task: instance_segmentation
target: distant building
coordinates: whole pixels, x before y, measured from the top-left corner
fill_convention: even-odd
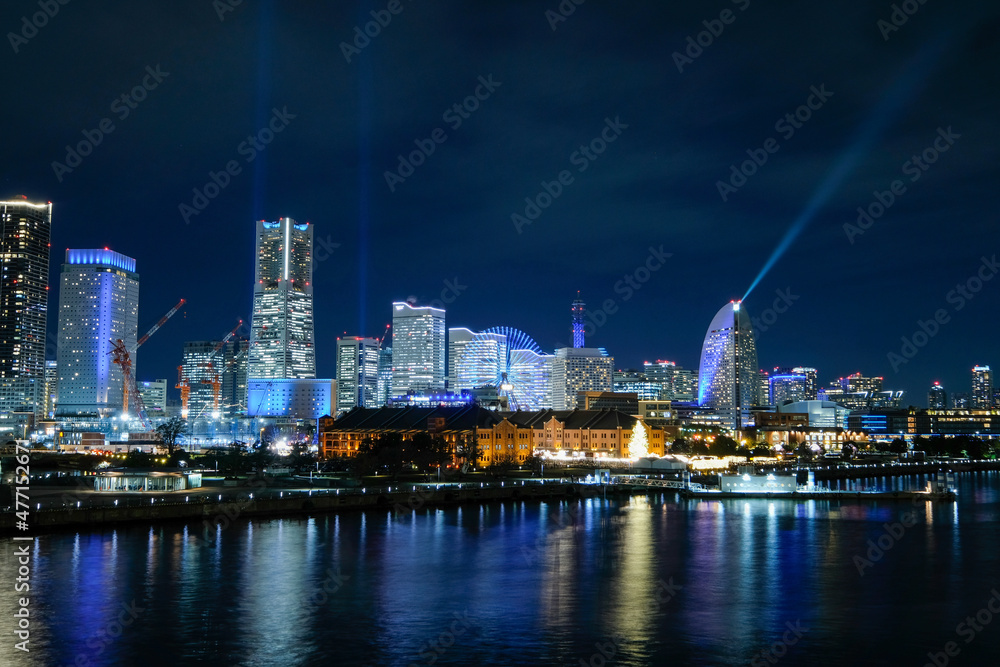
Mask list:
[[[32,412],[37,419],[45,417],[45,387],[46,331],[49,296],[49,264],[52,203],[36,204],[20,198],[9,201],[0,201],[0,256],[2,263],[0,274],[0,427],[14,426],[13,412]]]
[[[572,409],[581,407],[577,398],[581,392],[595,391],[600,392],[612,392],[613,358],[602,348],[560,348],[555,351],[555,358],[552,363],[552,401],[555,409]]]
[[[635,370],[616,370],[613,374],[613,392],[618,393],[635,393],[639,400],[659,400],[666,393],[662,383],[650,381],[643,372]]]
[[[182,397],[187,396],[186,405],[182,406],[182,418],[201,419],[218,418],[221,414],[221,374],[215,351],[222,341],[190,341],[184,343],[179,387],[187,386],[182,389]]]
[[[572,326],[573,348],[583,348],[585,345],[585,304],[581,299],[578,292],[577,298],[573,302],[571,307],[572,317]]]
[[[969,392],[956,392],[952,394],[952,408],[957,409],[967,409],[971,407],[971,400]]]
[[[310,223],[301,224],[288,217],[273,222],[257,221],[256,228],[255,276],[248,370],[248,375],[253,378],[300,379],[314,378],[316,373],[315,355],[312,275],[313,227]]]
[[[56,408],[58,401],[58,376],[57,361],[51,360],[45,361],[45,397],[44,412],[46,418],[52,418],[55,414]]]
[[[948,407],[947,400],[947,395],[945,390],[938,381],[934,383],[928,393],[928,407],[932,409],[945,409]]]
[[[578,394],[578,403],[582,404],[581,410],[596,410],[609,409],[618,410],[630,415],[637,415],[639,408],[639,396],[634,393],[585,391]]]
[[[60,276],[58,343],[58,402],[57,411],[58,416],[115,416],[123,407],[123,375],[118,365],[112,363],[112,341],[121,340],[129,351],[136,350],[138,319],[139,281],[134,259],[107,249],[67,249]]]
[[[972,384],[971,403],[970,407],[974,409],[988,409],[993,407],[993,386],[992,373],[989,366],[981,366],[977,365],[972,370]]]
[[[315,420],[322,416],[331,414],[333,406],[334,379],[285,379],[249,378],[248,383],[248,417],[282,417],[300,419]]]
[[[164,413],[166,409],[167,389],[168,380],[164,379],[158,379],[151,381],[137,381],[136,384],[146,410],[150,416],[156,413]]]
[[[659,399],[681,402],[693,402],[697,400],[698,390],[698,376],[694,371],[678,367],[675,362],[662,360],[654,362],[644,362],[643,373],[648,381],[660,384],[662,389]]]
[[[884,377],[867,377],[863,376],[859,373],[855,373],[845,378],[840,378],[839,382],[841,387],[845,393],[861,393],[866,392],[873,393],[882,392]]]
[[[379,351],[378,362],[377,403],[375,407],[379,407],[387,405],[391,396],[392,380],[392,347],[383,347]]]
[[[744,423],[744,417],[751,408],[760,404],[760,382],[756,348],[751,319],[739,301],[724,305],[717,313],[710,324],[704,340],[699,371],[699,405],[727,416],[730,429],[741,429]]]
[[[807,418],[807,425],[812,427],[833,428],[847,428],[849,411],[842,406],[828,401],[817,401],[802,401],[779,406],[774,410],[778,414],[805,414]]]
[[[428,306],[422,307],[403,302],[394,302],[393,306],[392,340],[392,386],[391,393],[393,397],[426,390],[441,390],[445,389],[446,353],[445,310]]]
[[[379,341],[373,338],[355,337],[337,338],[337,387],[336,410],[338,414],[356,407],[379,407],[378,390]]]
[[[779,406],[787,402],[798,402],[807,400],[807,379],[805,375],[790,373],[776,373],[770,379],[770,388],[771,404]]]
[[[221,378],[221,407],[223,415],[230,418],[245,415],[247,410],[247,395],[248,363],[250,340],[244,337],[234,337],[225,343],[217,356],[222,358],[217,364],[220,368]]]
[[[818,396],[818,373],[817,369],[810,367],[795,367],[791,369],[791,374],[803,375],[806,379],[805,400],[817,400]]]
[[[515,349],[509,351],[508,381],[510,389],[504,392],[508,395],[511,410],[535,411],[554,408],[554,368],[557,361],[555,355],[546,354],[527,349]]]

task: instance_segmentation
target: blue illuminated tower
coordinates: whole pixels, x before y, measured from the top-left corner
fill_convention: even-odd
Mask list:
[[[572,322],[573,344],[573,348],[583,348],[585,345],[585,324],[584,320],[585,308],[585,303],[581,300],[579,290],[577,297],[572,304]]]
[[[135,349],[137,338],[137,319],[139,288],[139,277],[135,272],[135,260],[106,248],[102,249],[67,250],[60,277],[58,344],[58,393],[57,416],[112,416],[121,410],[123,377],[120,367],[112,362],[111,341],[122,339],[127,349]]]
[[[731,428],[740,429],[742,412],[759,404],[759,382],[756,347],[750,318],[737,300],[725,305],[714,317],[705,336],[699,371],[699,404],[720,413],[731,415]]]

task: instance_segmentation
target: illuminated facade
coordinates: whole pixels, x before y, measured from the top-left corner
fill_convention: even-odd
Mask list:
[[[222,361],[217,362],[221,376],[221,408],[223,416],[234,417],[246,414],[248,378],[248,357],[250,342],[248,338],[242,337],[234,337],[225,343],[218,355]]]
[[[580,392],[611,392],[613,388],[613,369],[614,359],[602,348],[560,348],[555,351],[555,358],[552,363],[552,397],[553,409],[562,410],[580,408]]]
[[[392,347],[383,347],[379,350],[378,363],[377,404],[373,407],[378,407],[386,405],[391,397],[392,379]]]
[[[573,348],[583,348],[585,344],[585,304],[580,298],[578,293],[577,299],[573,301],[571,309],[572,315],[572,324]]]
[[[769,393],[771,405],[779,406],[787,402],[798,402],[807,400],[807,376],[791,373],[781,373],[777,373],[769,377]]]
[[[509,405],[509,409],[532,410],[552,409],[553,405],[553,367],[555,363],[555,356],[541,353],[527,349],[509,350],[508,381],[511,388],[509,393],[513,398],[517,405]]]
[[[977,365],[972,370],[972,381],[971,408],[985,410],[993,407],[993,386],[992,373],[989,366],[981,366]]]
[[[818,373],[817,369],[810,367],[793,367],[790,372],[794,374],[803,375],[806,379],[805,400],[817,400],[819,387],[818,382]]]
[[[312,271],[313,227],[310,223],[300,224],[290,218],[282,218],[274,222],[258,221],[256,228],[255,278],[248,374],[253,379],[279,378],[283,379],[314,378],[316,373],[315,360]]]
[[[182,373],[190,386],[187,411],[183,416],[192,420],[197,419],[217,418],[221,413],[221,375],[220,370],[221,354],[212,354],[221,341],[190,341],[183,344]],[[218,383],[218,395],[215,384]]]
[[[405,302],[394,302],[393,307],[392,340],[392,397],[402,396],[408,393],[430,390],[443,390],[445,386],[445,336],[445,310],[432,307],[418,307]]]
[[[683,402],[694,402],[697,398],[698,378],[694,371],[678,367],[674,361],[657,360],[656,362],[644,362],[643,372],[648,381],[659,383],[663,389],[658,399]]]
[[[355,407],[377,407],[381,404],[378,399],[379,341],[375,338],[349,337],[337,339],[337,376],[336,413],[345,412]]]
[[[167,379],[158,379],[151,381],[138,381],[136,384],[146,410],[148,415],[161,414],[166,410]]]
[[[325,415],[330,415],[333,402],[335,380],[331,379],[248,379],[248,417],[282,417],[300,419],[316,420]]]
[[[947,409],[948,405],[946,392],[939,382],[934,382],[934,383],[928,393],[928,407],[931,409]]]
[[[49,248],[52,204],[34,204],[24,200],[0,201],[0,424],[6,422],[14,412],[32,412],[37,419],[45,416],[45,381],[46,329],[48,302]]]
[[[743,425],[742,413],[760,403],[759,391],[760,387],[755,340],[750,318],[740,302],[731,302],[718,311],[710,324],[704,340],[699,371],[699,405],[731,416],[730,422],[731,428],[739,428]]]
[[[135,260],[108,249],[78,250],[67,249],[60,277],[58,341],[58,416],[114,416],[121,411],[123,378],[119,367],[112,363],[111,341],[121,339],[128,350],[136,349],[139,288],[139,277],[135,272]]]
[[[505,335],[496,333],[476,333],[466,328],[450,328],[448,332],[448,390],[459,395],[463,391],[488,386],[499,386],[502,375],[505,371],[507,356],[507,339]]]

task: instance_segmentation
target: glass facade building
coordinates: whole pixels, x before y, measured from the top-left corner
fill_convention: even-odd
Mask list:
[[[381,407],[378,398],[379,340],[373,338],[355,337],[337,339],[337,358],[336,379],[337,383],[336,410],[338,414],[350,410],[355,407]]]
[[[496,333],[476,333],[466,328],[453,328],[448,330],[448,365],[449,389],[452,393],[459,394],[463,391],[489,386],[499,387],[502,375],[506,370],[507,354],[507,336]]]
[[[275,222],[257,221],[256,233],[255,277],[248,371],[249,378],[276,378],[287,379],[314,378],[316,373],[315,359],[312,272],[313,226],[308,223],[301,224],[290,218],[282,218]]]
[[[56,411],[58,416],[114,416],[121,411],[123,395],[123,376],[119,367],[112,363],[112,341],[121,340],[129,351],[135,351],[137,340],[139,277],[135,272],[135,260],[108,249],[80,250],[67,249],[60,277],[57,372],[59,398]]]
[[[52,204],[32,204],[24,200],[0,201],[0,423],[9,420],[13,412],[32,412],[37,419],[45,416],[45,373],[49,262]]]
[[[971,405],[972,409],[988,409],[993,407],[993,386],[992,373],[989,366],[981,366],[977,365],[972,370],[972,382]]]
[[[559,410],[583,408],[579,395],[582,392],[611,392],[613,388],[613,367],[614,361],[603,348],[560,348],[555,351],[552,376],[553,392],[553,409]]]
[[[392,338],[392,397],[429,390],[443,390],[445,386],[445,361],[446,351],[445,310],[428,306],[420,307],[404,302],[394,302],[393,307]]]
[[[704,340],[699,371],[699,405],[719,412],[744,411],[760,403],[760,384],[755,341],[750,317],[739,301],[729,303],[719,310],[711,322]],[[734,418],[733,423],[737,429],[741,423]]]

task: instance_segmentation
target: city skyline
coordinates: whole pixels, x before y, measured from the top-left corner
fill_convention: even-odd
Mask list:
[[[385,304],[411,297],[448,306],[450,324],[476,330],[502,322],[529,332],[548,351],[573,339],[565,309],[579,290],[589,309],[587,344],[607,348],[622,369],[663,357],[695,369],[704,326],[719,303],[742,296],[844,154],[853,157],[847,174],[744,301],[757,326],[761,367],[811,365],[825,381],[857,371],[880,377],[918,406],[935,379],[954,392],[970,392],[968,368],[996,362],[987,336],[968,335],[995,327],[1000,299],[994,272],[990,191],[997,131],[980,86],[997,54],[988,32],[998,10],[982,3],[956,10],[922,5],[919,16],[887,36],[877,28],[881,7],[805,7],[795,31],[779,21],[779,9],[753,5],[697,58],[684,54],[687,42],[710,17],[700,7],[582,7],[555,26],[530,2],[475,10],[448,4],[407,12],[349,61],[339,47],[360,19],[352,8],[334,7],[318,16],[275,7],[238,7],[221,19],[202,3],[181,2],[148,11],[118,43],[136,58],[98,52],[85,87],[56,66],[113,34],[95,17],[67,9],[15,53],[27,94],[47,110],[11,107],[11,122],[32,131],[10,138],[18,169],[4,171],[4,196],[54,202],[53,248],[107,246],[138,260],[146,275],[139,321],[143,330],[181,295],[189,301],[184,313],[144,346],[136,365],[139,379],[172,378],[185,341],[216,339],[238,318],[250,319],[253,240],[246,221],[289,216],[315,224],[314,279],[318,376],[333,377],[337,335],[379,336],[386,323]],[[265,48],[290,31],[328,57],[315,70],[324,86],[290,73],[314,70],[299,52]],[[461,26],[459,34],[478,34],[492,24],[519,28],[421,51],[440,24]],[[417,166],[409,159],[438,126],[448,136]],[[399,63],[416,54],[411,67],[439,72],[431,81],[414,80]],[[829,34],[857,35],[852,53],[833,47]],[[573,48],[594,31],[607,36],[596,50]],[[87,136],[100,138],[87,155],[69,156]],[[881,104],[888,90],[906,106],[905,114]],[[0,18],[18,26],[21,10],[9,6]],[[758,55],[752,67],[737,56],[748,48]],[[781,147],[776,153],[759,152],[771,136]],[[475,111],[451,112],[470,98]],[[588,147],[599,138],[606,143],[600,155]],[[179,51],[179,36],[199,46]],[[850,313],[852,324],[830,316]],[[99,129],[107,116],[114,132]]]

